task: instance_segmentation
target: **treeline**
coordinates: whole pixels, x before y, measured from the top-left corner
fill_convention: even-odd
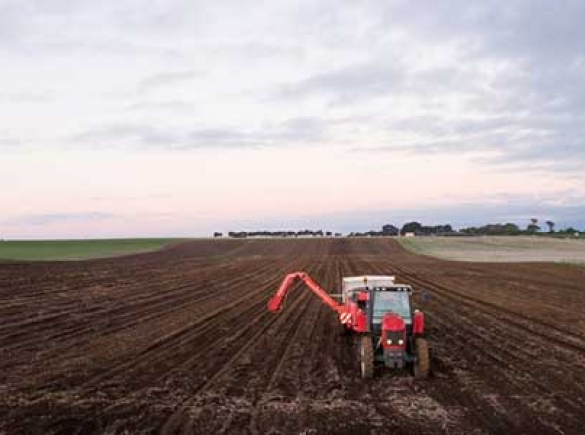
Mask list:
[[[416,235],[448,235],[455,232],[450,224],[429,226],[423,225],[417,222],[409,222],[402,227],[401,232],[402,235],[405,235],[409,233],[413,233]]]
[[[560,236],[571,235],[578,235],[580,231],[571,227],[559,231],[555,231],[556,224],[549,220],[545,221],[546,228],[544,232],[536,218],[532,218],[524,229],[514,223],[499,223],[473,227],[462,228],[458,230],[453,229],[452,224],[430,225],[425,225],[415,221],[406,223],[400,228],[391,224],[386,224],[379,230],[371,230],[363,232],[352,232],[347,236],[352,237],[401,236],[463,236],[496,235],[536,235],[555,234]],[[241,231],[237,232],[231,231],[226,235],[231,238],[268,237],[342,237],[342,233],[334,233],[330,231],[316,230],[306,230],[297,231]],[[223,233],[215,232],[214,237],[223,237]]]
[[[397,236],[400,231],[397,227],[391,224],[387,224],[382,227],[381,231],[371,230],[363,233],[359,232],[353,232],[349,234],[349,237],[353,237],[376,236]]]
[[[555,230],[556,224],[550,220],[545,221],[546,228],[542,228],[539,224],[538,219],[532,218],[524,230],[514,223],[498,224],[489,224],[484,226],[464,228],[460,229],[459,232],[464,235],[526,235],[547,234],[570,235],[578,234],[580,231],[572,227],[560,230]]]
[[[478,227],[472,227],[460,229],[459,233],[466,235],[519,235],[523,233],[519,226],[513,223],[508,223],[504,224],[489,224],[484,226]]]
[[[227,233],[228,237],[233,238],[264,237],[334,237],[342,237],[341,233],[334,233],[330,231],[316,230],[317,231],[305,229],[307,230],[293,231],[241,231],[237,232],[231,231]],[[223,233],[219,232],[215,232],[213,237],[223,237]]]
[[[396,226],[389,224],[383,226],[381,231],[353,232],[349,234],[350,237],[369,236],[395,236],[400,235],[405,236],[409,235],[422,236],[465,236],[488,235],[526,235],[547,234],[570,235],[578,234],[579,231],[572,227],[559,231],[555,231],[556,224],[552,221],[548,220],[543,223],[547,226],[544,232],[539,224],[538,219],[532,218],[524,230],[514,223],[504,223],[488,224],[483,226],[463,228],[456,230],[449,224],[427,226],[415,221],[404,224],[400,230]]]
[[[454,233],[453,227],[449,224],[444,225],[426,226],[418,222],[409,222],[404,224],[401,229],[391,224],[384,225],[380,231],[371,230],[366,232],[353,232],[348,235],[351,237],[378,236],[393,236],[413,234],[419,236],[442,235],[450,235]]]

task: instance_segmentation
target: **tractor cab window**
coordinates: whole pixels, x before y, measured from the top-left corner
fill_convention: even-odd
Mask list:
[[[375,300],[373,310],[373,323],[377,324],[381,322],[382,318],[385,313],[392,312],[400,315],[407,324],[411,324],[411,311],[409,294],[405,291],[376,291]]]

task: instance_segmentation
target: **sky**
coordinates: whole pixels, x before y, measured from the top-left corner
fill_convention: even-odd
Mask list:
[[[510,221],[525,225],[531,217],[556,221],[558,229],[570,225],[585,228],[585,2],[580,0],[388,1],[323,0],[266,1],[0,0],[0,238],[61,238],[171,236],[205,236],[214,231],[310,228],[344,232],[369,230],[387,223],[401,224],[414,219],[426,224],[450,223],[457,227]]]

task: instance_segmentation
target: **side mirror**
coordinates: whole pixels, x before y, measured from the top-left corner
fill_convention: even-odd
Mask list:
[[[422,302],[427,302],[431,300],[432,298],[432,294],[429,292],[425,290],[423,290],[421,294],[421,298]]]

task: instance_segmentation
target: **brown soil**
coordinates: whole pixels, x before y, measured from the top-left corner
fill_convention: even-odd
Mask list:
[[[458,263],[409,254],[390,239],[309,239],[301,240],[192,241],[155,253],[77,263],[0,264],[0,433],[203,433],[281,434],[294,433],[450,434],[585,433],[585,268],[541,263],[522,264]],[[434,376],[417,382],[406,373],[380,373],[371,381],[360,380],[351,340],[341,335],[334,315],[309,291],[296,287],[279,316],[267,312],[266,303],[286,272],[304,269],[329,290],[336,291],[343,275],[389,273],[414,286],[416,304],[427,313]],[[422,289],[432,294],[431,300],[422,300]]]

